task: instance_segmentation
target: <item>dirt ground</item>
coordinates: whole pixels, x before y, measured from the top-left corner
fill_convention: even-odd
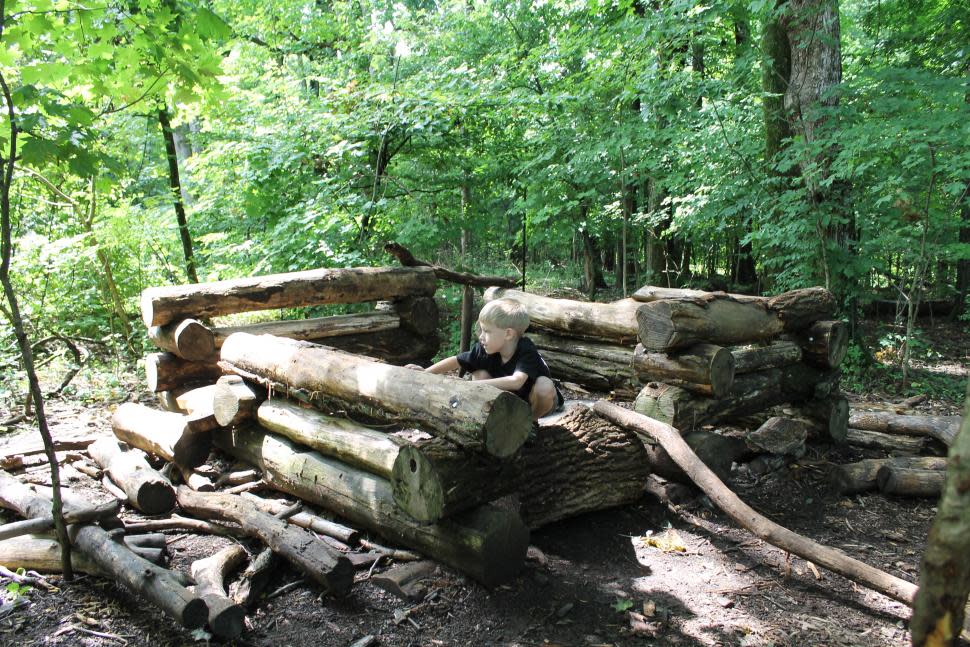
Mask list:
[[[822,646],[882,647],[909,644],[907,607],[770,546],[737,527],[701,495],[675,508],[646,493],[637,505],[589,514],[535,531],[525,568],[515,580],[492,591],[443,566],[428,582],[428,595],[419,603],[407,603],[369,583],[367,570],[360,570],[350,595],[339,600],[324,595],[285,566],[277,572],[267,595],[247,617],[248,630],[233,645],[347,646],[372,636],[359,644],[415,646],[510,645],[662,645],[715,647]],[[934,500],[890,498],[880,494],[841,496],[830,487],[829,474],[834,465],[880,455],[876,452],[817,443],[800,459],[766,472],[746,464],[733,471],[732,489],[762,514],[792,530],[909,581],[915,582],[927,532],[936,510]],[[217,642],[203,632],[189,632],[111,581],[85,575],[68,584],[51,575],[56,591],[34,588],[22,594],[30,603],[12,611],[0,610],[0,645],[184,645]],[[85,405],[75,400],[52,400],[49,413],[55,438],[109,432],[109,412],[103,404]],[[170,567],[187,570],[190,562],[224,547],[229,539],[183,533],[169,534]],[[967,376],[966,331],[955,328],[941,333],[949,342],[949,350],[940,361],[941,370]],[[23,425],[0,439],[0,456],[37,432]],[[931,398],[917,406],[917,414],[956,414],[957,405]],[[72,485],[107,498],[100,486],[80,474]],[[899,399],[888,394],[849,394],[853,403]],[[50,474],[37,470],[28,479],[43,484]],[[664,539],[659,549],[644,542],[647,535]],[[1,514],[0,523],[16,519],[9,513]],[[133,376],[128,388],[139,389]]]

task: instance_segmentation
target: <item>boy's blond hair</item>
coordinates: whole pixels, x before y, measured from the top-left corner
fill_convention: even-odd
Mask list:
[[[525,333],[530,324],[529,314],[525,306],[516,301],[509,299],[496,299],[485,304],[479,314],[479,322],[490,324],[502,329],[511,328],[520,336]]]

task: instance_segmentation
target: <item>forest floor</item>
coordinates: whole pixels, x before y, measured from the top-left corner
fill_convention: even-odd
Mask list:
[[[247,619],[248,629],[233,645],[347,646],[369,635],[375,645],[571,645],[662,645],[710,647],[827,646],[883,647],[909,644],[907,607],[775,548],[741,530],[701,496],[674,508],[646,494],[638,504],[570,519],[534,532],[526,566],[516,579],[491,591],[444,566],[434,574],[423,603],[407,603],[372,585],[361,570],[350,595],[340,600],[322,595],[312,584],[297,584],[281,594],[261,600]],[[862,449],[811,444],[805,457],[763,474],[742,465],[733,474],[732,488],[759,512],[784,526],[906,580],[915,581],[928,529],[936,511],[934,500],[890,498],[880,494],[841,496],[830,487],[829,472],[836,465],[879,455]],[[56,591],[34,588],[22,593],[30,603],[0,617],[0,645],[180,645],[208,643],[207,634],[188,632],[111,581],[84,575],[69,583],[51,575]],[[48,413],[55,438],[110,434],[109,405],[64,397],[50,401]],[[968,337],[964,326],[937,323],[923,338],[940,356],[922,363],[916,379],[942,373],[966,381]],[[170,567],[180,569],[226,545],[228,539],[182,533],[169,536]],[[960,414],[958,401],[931,396],[915,408],[915,414]],[[0,455],[37,436],[32,427],[19,425],[0,438]],[[134,374],[121,374],[112,389],[149,401]],[[854,405],[900,401],[902,396],[878,392],[848,394]],[[282,568],[268,590],[275,591],[300,579],[296,572]],[[648,547],[641,537],[664,533],[674,551]],[[68,484],[96,493],[101,485],[82,481]],[[50,474],[41,470],[28,475],[33,482],[44,483]],[[643,620],[634,628],[632,612]],[[0,523],[15,519],[5,512]]]

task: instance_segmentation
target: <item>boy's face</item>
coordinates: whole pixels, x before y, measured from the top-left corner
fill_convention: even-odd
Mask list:
[[[479,337],[479,341],[487,354],[493,354],[499,352],[510,338],[514,335],[511,328],[499,328],[493,324],[483,322],[479,322],[480,333]]]

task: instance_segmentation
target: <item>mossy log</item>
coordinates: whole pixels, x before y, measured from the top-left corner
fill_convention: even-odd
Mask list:
[[[362,268],[323,269],[178,286],[148,288],[142,292],[141,301],[142,316],[146,326],[161,326],[184,316],[204,318],[250,311],[339,303],[355,303],[419,295],[430,296],[434,294],[437,284],[434,271],[429,268]]]
[[[216,350],[213,331],[196,319],[189,318],[178,321],[174,321],[163,326],[153,326],[148,329],[148,337],[158,348],[171,353],[185,360],[204,362],[212,357]]]
[[[215,492],[209,493],[199,493],[181,485],[177,492],[179,506],[191,514],[209,519],[213,518],[237,523],[245,534],[260,540],[289,562],[297,569],[322,586],[325,591],[340,596],[348,593],[353,582],[353,565],[344,557],[307,531],[261,511],[250,501],[236,495]]]
[[[137,509],[148,515],[162,514],[171,511],[175,506],[175,491],[171,482],[148,464],[142,451],[120,446],[115,439],[103,438],[89,445],[88,450],[90,455],[110,476],[126,495],[129,502]]]
[[[180,414],[153,409],[139,403],[125,403],[119,406],[112,418],[112,428],[116,437],[132,446],[165,459],[184,468],[194,468],[204,463],[207,458],[211,444],[208,432],[196,432],[188,425],[188,417]]]
[[[471,450],[485,452],[497,457],[509,457],[522,445],[531,425],[531,413],[528,404],[513,394],[494,387],[374,362],[346,353],[304,342],[265,336],[259,337],[238,333],[228,338],[221,351],[223,362],[267,379],[341,401],[348,407],[375,407]]]
[[[492,287],[485,290],[484,297],[486,302],[501,298],[511,299],[520,303],[527,308],[532,323],[539,327],[567,335],[614,343],[634,344],[638,333],[636,314],[638,307],[642,304],[628,300],[608,304],[549,298],[511,289]]]
[[[391,484],[388,480],[300,447],[286,439],[254,426],[235,430],[219,430],[214,432],[217,445],[225,451],[262,469],[270,486],[332,511],[351,521],[445,563],[489,586],[505,583],[522,568],[528,543],[528,531],[517,514],[488,505],[448,518],[436,524],[421,524],[399,509],[394,501]]]
[[[139,556],[121,542],[116,542],[108,532],[97,526],[85,524],[76,526],[72,541],[73,546],[111,578],[160,608],[185,627],[191,629],[201,627],[206,623],[208,612],[204,601],[187,590],[172,573]],[[51,498],[23,484],[5,472],[0,471],[0,505],[28,518],[43,517],[50,514]],[[70,506],[66,496],[65,501]]]
[[[689,347],[675,354],[648,352],[641,343],[636,346],[633,358],[633,365],[639,379],[643,382],[664,382],[676,384],[692,391],[698,391],[716,398],[723,397],[729,393],[734,381],[736,370],[735,359],[730,350],[713,344],[700,343]]]
[[[210,383],[216,380],[222,374],[217,365],[214,356],[210,357],[210,361],[189,361],[181,358],[171,353],[152,353],[146,356],[145,365],[146,385],[150,392],[170,391],[194,383]]]

